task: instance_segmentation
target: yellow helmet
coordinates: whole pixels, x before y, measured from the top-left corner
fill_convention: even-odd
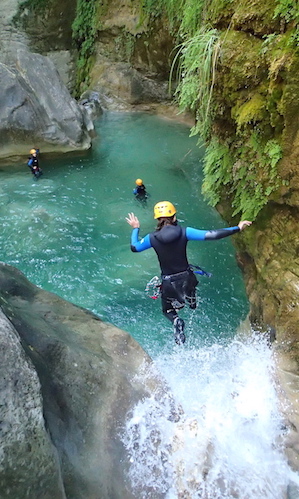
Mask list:
[[[138,180],[137,178],[135,182],[136,184],[137,185],[141,186],[143,183],[142,179],[138,178]]]
[[[31,149],[30,152],[30,154],[32,154],[36,153],[36,150],[35,149]]]
[[[157,219],[161,217],[169,217],[173,216],[176,212],[176,210],[173,204],[167,201],[161,201],[163,202],[158,202],[154,207],[154,219]]]

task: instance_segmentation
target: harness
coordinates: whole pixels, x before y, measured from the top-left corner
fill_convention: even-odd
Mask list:
[[[154,299],[158,299],[161,293],[161,287],[163,281],[174,282],[188,276],[190,271],[200,275],[204,275],[208,277],[212,277],[212,274],[206,271],[200,267],[195,265],[189,265],[188,270],[174,274],[166,275],[162,275],[161,278],[155,276],[148,282],[146,286],[145,291],[150,298]],[[196,268],[197,270],[192,271]]]
[[[162,281],[166,280],[167,281],[176,281],[188,276],[189,275],[189,271],[187,270],[185,271],[173,274],[167,275],[161,275]]]
[[[194,265],[189,265],[189,268],[193,271],[194,271],[195,274],[204,275],[208,277],[212,277],[212,273],[206,272],[205,270],[198,266]],[[197,269],[198,270],[193,270],[193,269]]]

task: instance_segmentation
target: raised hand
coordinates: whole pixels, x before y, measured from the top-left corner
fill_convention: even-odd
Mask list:
[[[140,227],[140,223],[138,219],[134,214],[135,213],[129,213],[127,218],[126,216],[126,219],[127,223],[133,228],[138,228]]]

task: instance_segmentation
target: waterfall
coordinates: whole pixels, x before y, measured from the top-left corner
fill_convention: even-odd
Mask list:
[[[160,373],[169,386],[178,407],[176,417],[169,417],[172,413],[169,396],[159,397],[155,395],[137,404],[133,413],[129,417],[123,439],[130,456],[129,478],[136,490],[138,498],[163,497],[169,499],[191,499],[195,498],[212,499],[280,499],[287,498],[289,483],[293,482],[299,485],[299,477],[289,468],[283,450],[283,438],[286,430],[280,411],[280,402],[275,385],[275,357],[265,341],[252,333],[247,339],[237,338],[224,345],[219,344],[195,349],[175,347],[173,353],[162,354],[156,358],[152,369]],[[150,488],[144,491],[145,484]]]

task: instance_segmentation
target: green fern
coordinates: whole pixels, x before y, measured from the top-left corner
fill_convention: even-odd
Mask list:
[[[279,17],[283,18],[288,22],[294,21],[298,22],[299,20],[299,7],[298,0],[278,0],[277,3],[274,13],[274,18],[278,18]]]
[[[244,218],[255,219],[259,212],[267,202],[270,196],[279,188],[280,184],[277,168],[278,163],[282,156],[282,151],[280,145],[274,139],[267,141],[264,145],[262,140],[255,131],[251,136],[249,141],[233,153],[227,145],[220,143],[217,139],[213,138],[207,147],[204,162],[204,179],[202,187],[202,191],[209,204],[215,207],[223,195],[223,189],[226,185],[226,193],[232,198],[233,216],[240,212]]]

